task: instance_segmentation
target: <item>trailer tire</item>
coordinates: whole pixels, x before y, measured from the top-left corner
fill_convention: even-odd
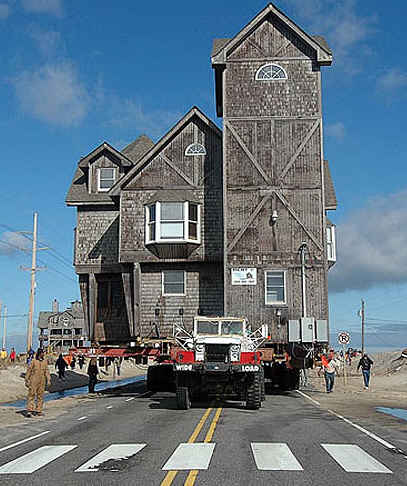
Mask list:
[[[253,377],[252,377],[247,385],[246,396],[246,409],[257,410],[261,407],[261,373],[255,373]]]
[[[186,410],[190,408],[191,404],[188,387],[177,387],[176,394],[177,407],[181,410]]]

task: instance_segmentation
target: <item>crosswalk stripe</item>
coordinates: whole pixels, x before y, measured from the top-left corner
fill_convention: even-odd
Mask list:
[[[303,469],[301,465],[297,460],[286,443],[251,443],[252,452],[258,469],[261,470],[275,470],[298,471],[302,471]]]
[[[163,467],[162,470],[207,470],[215,447],[215,443],[182,443],[177,448]]]
[[[23,474],[32,473],[56,459],[77,447],[76,445],[70,446],[56,445],[54,446],[44,446],[20,457],[0,467],[0,474]]]
[[[127,459],[141,451],[147,444],[115,444],[108,447],[84,464],[78,468],[75,472],[82,472],[97,471],[99,470],[98,466],[105,462],[109,460],[122,460]]]
[[[392,473],[392,471],[390,470],[359,447],[360,446],[349,444],[320,444],[340,466],[347,472],[372,473]]]

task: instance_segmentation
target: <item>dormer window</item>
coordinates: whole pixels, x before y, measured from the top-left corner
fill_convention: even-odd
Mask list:
[[[99,168],[98,171],[98,191],[107,191],[114,185],[115,181],[115,168]]]
[[[176,243],[183,242],[200,243],[200,205],[189,201],[183,202],[170,202],[158,201],[146,207],[146,244],[157,243]]]
[[[289,78],[288,77],[286,71],[280,66],[276,64],[267,64],[260,67],[256,73],[255,79],[261,81],[285,80]]]
[[[185,155],[187,156],[202,155],[206,155],[206,150],[204,146],[202,144],[198,143],[193,143],[188,146],[185,151]]]

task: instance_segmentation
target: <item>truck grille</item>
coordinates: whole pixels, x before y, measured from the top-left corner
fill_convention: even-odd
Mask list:
[[[229,360],[229,344],[205,344],[205,362],[216,362],[227,363]]]

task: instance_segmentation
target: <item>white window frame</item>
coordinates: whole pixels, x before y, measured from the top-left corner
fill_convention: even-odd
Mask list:
[[[98,192],[105,192],[109,191],[116,181],[116,176],[117,176],[116,172],[116,168],[112,167],[101,167],[103,168],[98,168],[97,173],[97,182]],[[101,177],[101,173],[103,169],[106,169],[113,170],[113,185],[108,188],[102,188],[100,187]]]
[[[255,80],[260,81],[270,82],[279,81],[285,81],[289,78],[288,77],[286,70],[281,66],[277,64],[273,63],[267,63],[263,65],[257,70],[255,77]],[[284,78],[273,78],[275,77],[267,78],[263,78],[259,77],[261,71],[268,66],[275,66],[282,70],[285,76]]]
[[[336,237],[335,226],[327,226],[326,229],[327,254],[327,260],[332,262],[336,262]]]
[[[195,142],[191,144],[185,149],[185,155],[188,156],[203,156],[207,154],[206,149],[204,145],[198,142]],[[199,153],[188,152],[195,146],[198,146],[202,148],[203,150],[203,152]]]
[[[287,305],[287,270],[279,269],[273,269],[271,270],[265,270],[264,274],[264,278],[265,300],[265,305],[268,306],[282,306]],[[267,295],[267,274],[269,274],[270,273],[283,273],[284,285],[284,300],[282,301],[268,302]]]
[[[176,270],[173,269],[169,270],[163,270],[161,273],[162,292],[162,296],[172,297],[173,296],[185,296],[186,294],[186,282],[187,284],[186,277],[186,273],[188,273],[184,270]],[[176,271],[183,272],[183,280],[184,280],[183,284],[184,288],[184,292],[182,293],[165,293],[164,286],[164,275],[166,271]]]
[[[184,217],[183,221],[184,229],[184,238],[161,238],[161,204],[165,204],[167,202],[177,202],[175,201],[158,201],[156,202],[145,206],[145,240],[146,244],[159,243],[188,243],[201,244],[201,205],[191,201],[177,201],[184,204]],[[197,239],[189,238],[189,204],[193,204],[197,206]],[[149,228],[152,223],[149,218],[149,208],[155,204],[155,239],[150,239],[149,237],[150,233]]]

